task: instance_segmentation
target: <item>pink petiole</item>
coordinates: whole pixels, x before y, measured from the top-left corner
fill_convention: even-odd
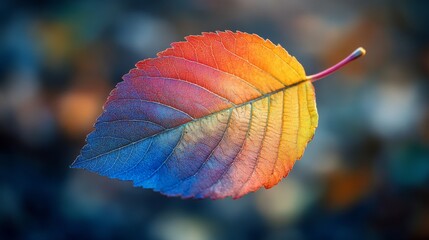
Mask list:
[[[333,66],[321,72],[308,76],[306,78],[312,82],[314,82],[325,77],[329,75],[346,65],[350,62],[366,54],[366,50],[364,48],[360,47],[359,47],[352,53],[341,61],[336,64]]]

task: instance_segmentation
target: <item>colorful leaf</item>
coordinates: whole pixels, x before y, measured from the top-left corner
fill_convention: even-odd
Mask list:
[[[186,37],[186,42],[173,43],[172,47],[158,54],[157,58],[141,61],[123,79],[111,93],[95,126],[95,131],[88,135],[87,143],[71,167],[86,169],[107,177],[133,181],[135,186],[150,188],[169,196],[219,199],[229,196],[238,198],[263,186],[269,188],[275,185],[288,174],[297,159],[301,158],[308,142],[313,138],[318,121],[314,90],[312,82],[331,73],[333,69],[308,77],[300,63],[280,46],[253,34],[226,31]],[[360,49],[339,64],[337,68],[364,53]]]

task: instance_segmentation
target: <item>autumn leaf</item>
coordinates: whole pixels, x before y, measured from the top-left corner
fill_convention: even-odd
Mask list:
[[[171,48],[159,53],[157,58],[140,61],[123,79],[111,93],[104,107],[104,112],[95,123],[95,129],[87,138],[87,143],[71,167],[85,169],[107,177],[133,181],[134,185],[153,189],[169,196],[179,196],[183,198],[208,198],[217,199],[227,197],[238,198],[261,187],[270,188],[286,177],[297,159],[301,158],[309,141],[313,138],[318,122],[314,88],[312,82],[325,76],[366,52],[361,48],[333,67],[315,75],[307,76],[302,65],[283,48],[254,34],[228,32],[204,33],[200,36],[187,36],[185,42],[173,43]]]

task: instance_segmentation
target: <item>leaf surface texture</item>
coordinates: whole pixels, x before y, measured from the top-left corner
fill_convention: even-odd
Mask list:
[[[227,197],[238,198],[263,186],[269,188],[275,185],[288,174],[297,159],[301,158],[307,144],[312,138],[318,123],[314,89],[312,83],[306,79],[305,71],[299,62],[287,53],[285,49],[253,34],[226,31],[213,33],[204,33],[200,36],[187,36],[185,42],[173,43],[171,48],[159,53],[157,58],[140,61],[123,79],[111,93],[104,107],[104,112],[98,119],[94,130],[87,138],[87,143],[71,167],[85,169],[107,177],[133,181],[135,186],[153,189],[169,196],[179,196],[183,198],[208,198],[217,199]]]

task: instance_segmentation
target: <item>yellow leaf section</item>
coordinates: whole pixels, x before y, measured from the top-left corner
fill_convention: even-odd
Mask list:
[[[270,178],[264,183],[265,188],[270,188],[278,183],[282,178],[286,177],[289,172],[292,168],[296,160],[299,160],[302,156],[307,145],[312,139],[318,124],[318,115],[317,111],[314,87],[310,81],[306,81],[296,86],[288,89],[284,90],[283,101],[283,116],[278,156]]]
[[[236,32],[237,45],[246,45],[247,60],[266,72],[270,73],[274,77],[285,85],[288,86],[307,78],[306,77],[304,69],[297,59],[289,54],[281,45],[274,45],[270,40],[266,40],[255,34],[249,34],[240,32]]]
[[[233,188],[228,191],[216,193],[216,196],[226,197],[231,195],[235,200],[246,194],[257,190],[261,187],[270,188],[275,185],[289,173],[293,166],[296,160],[301,158],[308,143],[313,137],[318,124],[318,116],[316,107],[314,87],[310,81],[305,81],[281,91],[261,100],[254,102],[253,113],[260,112],[258,115],[265,111],[264,116],[260,121],[255,117],[253,125],[257,126],[246,141],[251,146],[249,149],[245,148],[245,155],[248,151],[258,156],[246,157],[239,171],[234,171],[234,177],[237,181]],[[250,137],[254,137],[258,135],[259,142],[250,141]],[[258,103],[266,100],[268,106]]]

